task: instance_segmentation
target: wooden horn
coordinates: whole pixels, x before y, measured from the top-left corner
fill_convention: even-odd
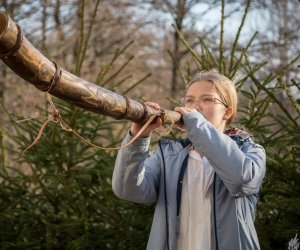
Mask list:
[[[20,27],[14,23],[12,19],[4,12],[0,12],[0,58],[8,67],[22,78],[32,84],[41,91],[48,92],[52,95],[87,110],[117,119],[125,119],[134,122],[146,122],[150,116],[161,113],[161,112],[132,99],[126,97],[113,92],[89,82],[59,67],[57,64],[49,60],[38,51],[24,36]],[[177,123],[181,122],[181,114],[174,111],[165,110],[164,121],[165,124]]]

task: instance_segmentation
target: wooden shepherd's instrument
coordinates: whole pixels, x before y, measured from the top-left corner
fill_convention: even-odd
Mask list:
[[[90,111],[112,117],[116,119],[125,119],[134,122],[141,122],[145,123],[151,115],[159,115],[161,111],[156,110],[136,101],[110,91],[104,88],[98,86],[74,75],[65,70],[61,69],[56,63],[49,60],[44,56],[23,36],[21,28],[13,22],[11,18],[4,12],[0,12],[0,57],[3,62],[22,78],[32,84],[41,91],[48,92],[52,95],[80,107]],[[177,112],[165,110],[164,123],[169,124],[180,121],[181,115]]]

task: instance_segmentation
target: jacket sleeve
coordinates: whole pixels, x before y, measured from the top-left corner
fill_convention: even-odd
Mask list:
[[[214,169],[216,173],[221,179],[231,194],[236,197],[250,195],[248,194],[258,193],[261,184],[266,170],[266,157],[263,147],[252,142],[244,142],[241,149],[238,146],[235,141],[228,136],[220,132],[204,118],[203,114],[199,112],[191,112],[184,115],[183,118],[184,122],[189,138],[199,153],[204,153]]]
[[[156,201],[157,197],[160,178],[160,154],[158,149],[151,157],[148,157],[148,153],[150,141],[150,137],[146,138],[139,138],[128,146],[119,150],[116,160],[112,180],[112,188],[115,195],[122,199],[139,203],[151,203]],[[131,137],[128,132],[123,141],[122,146],[130,141]]]

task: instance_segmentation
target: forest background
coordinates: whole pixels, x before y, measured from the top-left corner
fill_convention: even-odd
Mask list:
[[[0,9],[7,12],[22,28],[28,40],[48,58],[54,60],[63,68],[93,83],[140,101],[148,100],[157,102],[169,110],[178,105],[190,77],[199,70],[215,68],[235,81],[240,101],[238,116],[234,125],[248,131],[254,135],[255,141],[265,147],[267,154],[267,173],[261,190],[256,219],[256,226],[262,249],[292,249],[289,243],[296,245],[300,218],[300,175],[299,171],[300,153],[299,100],[300,10],[299,1],[291,0],[216,1],[212,0],[121,0],[117,1],[105,0],[40,0],[0,0]],[[61,128],[55,123],[48,124],[39,142],[24,154],[21,153],[35,138],[44,120],[52,112],[45,95],[17,76],[1,62],[0,67],[0,183],[0,249],[145,249],[153,213],[153,205],[144,205],[121,201],[113,195],[111,188],[111,177],[116,155],[115,151],[95,150]],[[119,145],[129,126],[129,122],[117,121],[107,117],[93,114],[54,98],[55,103],[68,124],[86,138],[100,145],[111,146]],[[185,135],[173,129],[168,137],[175,138]],[[160,136],[156,134],[153,139],[153,151]]]

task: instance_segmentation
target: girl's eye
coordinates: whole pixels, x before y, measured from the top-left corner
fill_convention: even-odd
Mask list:
[[[204,97],[203,100],[204,103],[210,103],[214,102],[214,98],[210,97]]]
[[[192,98],[186,98],[185,102],[188,104],[190,104],[194,102],[194,99]]]

